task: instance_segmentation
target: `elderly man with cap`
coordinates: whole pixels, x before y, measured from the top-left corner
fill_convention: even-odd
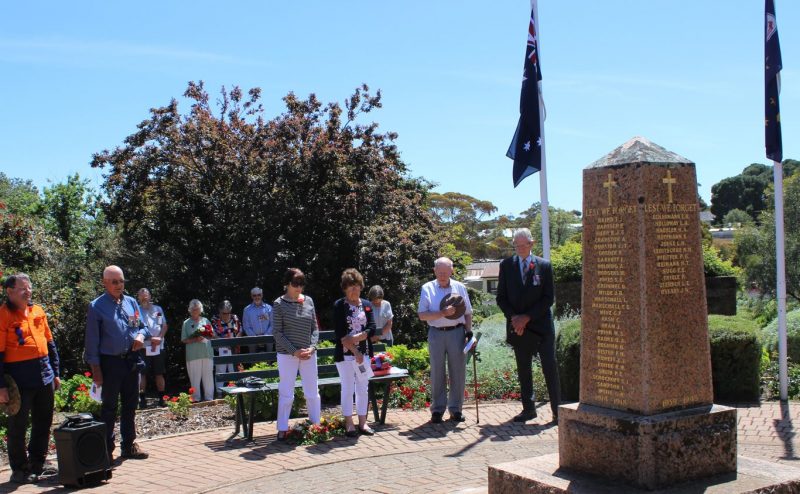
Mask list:
[[[242,320],[243,331],[245,336],[255,336],[272,335],[273,331],[272,310],[271,306],[263,301],[263,293],[262,289],[258,287],[254,287],[251,291],[251,298],[253,302],[244,308]],[[256,345],[249,345],[249,353],[257,351]],[[274,344],[266,348],[267,351],[274,351]]]
[[[449,420],[456,422],[464,422],[462,408],[464,396],[466,373],[466,356],[463,351],[466,342],[472,338],[472,309],[466,287],[461,283],[451,278],[453,271],[453,262],[444,256],[435,261],[434,272],[436,279],[423,285],[421,291],[418,309],[418,318],[428,323],[428,339],[431,373],[431,387],[432,401],[431,405],[432,423],[441,423],[445,407],[449,412]],[[448,374],[450,383],[449,396],[446,384]],[[448,368],[445,372],[445,362]]]
[[[7,405],[1,409],[9,415],[7,441],[9,461],[12,472],[10,481],[17,483],[34,483],[44,471],[54,407],[54,391],[60,387],[58,355],[44,310],[31,302],[32,290],[31,279],[25,274],[19,273],[7,277],[3,285],[7,298],[6,302],[0,307],[0,404]],[[19,395],[14,397],[17,403],[9,403],[11,396],[5,378],[8,374],[16,384]],[[31,433],[26,453],[25,440],[29,417],[31,421]]]
[[[122,458],[144,459],[149,456],[136,444],[135,417],[139,387],[139,373],[144,365],[140,352],[148,339],[151,345],[160,345],[160,337],[151,335],[142,323],[140,308],[135,299],[124,294],[125,281],[122,269],[114,265],[104,268],[103,275],[104,293],[92,301],[88,306],[85,340],[85,357],[92,370],[93,383],[101,389],[101,419],[106,425],[106,433],[109,461],[113,463],[114,439],[114,427],[117,416],[117,404],[121,397],[121,410],[120,425]]]

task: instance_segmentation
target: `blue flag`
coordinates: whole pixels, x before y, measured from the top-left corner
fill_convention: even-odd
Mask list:
[[[780,83],[780,72],[782,68],[782,64],[779,40],[773,0],[766,0],[765,5],[765,142],[767,158],[778,162],[782,162],[782,144],[779,99]]]
[[[529,25],[520,102],[520,118],[512,141],[507,152],[507,157],[514,159],[513,174],[514,188],[525,178],[541,170],[543,159],[543,148],[542,119],[544,112],[540,89],[541,73],[538,52],[538,35],[535,17],[536,10],[534,1]]]

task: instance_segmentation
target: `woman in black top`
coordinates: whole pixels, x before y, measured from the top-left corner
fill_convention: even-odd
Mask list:
[[[372,354],[372,344],[370,339],[376,332],[372,308],[368,301],[359,297],[364,285],[363,276],[356,270],[351,268],[344,271],[341,278],[341,286],[345,296],[334,303],[334,327],[336,335],[336,345],[334,358],[341,381],[341,405],[346,425],[347,435],[351,437],[360,434],[373,435],[374,431],[366,423],[368,407],[368,381],[357,379],[355,363],[364,363],[369,367]],[[354,426],[352,417],[354,393],[359,423],[358,431]]]

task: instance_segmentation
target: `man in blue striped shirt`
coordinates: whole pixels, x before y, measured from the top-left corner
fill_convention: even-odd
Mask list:
[[[112,265],[105,268],[103,274],[104,293],[92,301],[88,306],[85,340],[85,357],[92,370],[93,383],[101,389],[102,402],[101,419],[106,425],[106,436],[109,460],[113,462],[114,440],[114,426],[117,414],[117,404],[121,397],[121,410],[120,425],[122,458],[143,459],[149,456],[136,444],[135,417],[139,386],[139,373],[144,364],[139,351],[147,338],[153,345],[160,344],[160,338],[150,335],[142,323],[139,305],[134,298],[124,294],[125,279],[121,268]]]

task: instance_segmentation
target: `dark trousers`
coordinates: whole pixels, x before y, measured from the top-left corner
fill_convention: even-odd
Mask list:
[[[558,370],[555,352],[555,337],[554,332],[547,332],[538,348],[528,345],[514,345],[514,351],[521,391],[521,400],[524,411],[532,411],[535,405],[534,400],[532,369],[532,360],[535,354],[539,354],[550,400],[550,406],[555,418],[558,414],[558,407],[560,403],[560,388]]]
[[[106,424],[106,438],[109,453],[113,452],[115,440],[114,428],[117,416],[117,410],[118,402],[121,397],[121,415],[120,419],[121,447],[124,450],[131,447],[136,438],[135,425],[135,413],[138,401],[139,385],[139,371],[130,358],[101,355],[101,369],[103,374],[101,420]]]
[[[34,470],[40,470],[46,459],[48,449],[54,406],[54,391],[52,383],[41,387],[20,389],[21,405],[19,412],[15,415],[8,418],[7,440],[9,463],[12,471],[21,471],[29,467]],[[31,433],[26,453],[25,438],[29,415],[31,419]]]

